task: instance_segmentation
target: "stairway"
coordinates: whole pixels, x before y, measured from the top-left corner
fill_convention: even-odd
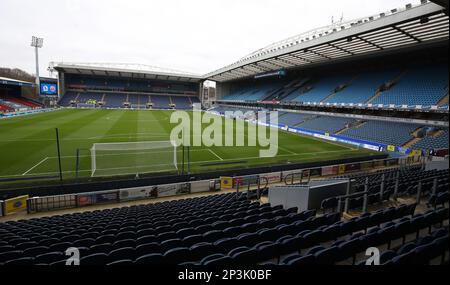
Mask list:
[[[338,93],[335,92],[333,92],[329,95],[324,99],[319,103],[324,103],[333,97]]]
[[[356,75],[349,81],[341,85],[336,87],[335,92],[334,90],[331,94],[321,101],[321,103],[325,103],[331,99],[337,94],[345,89],[353,83],[359,76],[360,75]],[[336,89],[340,88],[339,89],[339,90]]]
[[[346,131],[351,129],[358,128],[359,128],[365,125],[368,122],[362,121],[358,121],[354,124],[350,124],[350,125],[335,133],[336,135],[340,135]]]
[[[447,86],[446,94],[437,104],[437,106],[441,107],[442,106],[443,106],[447,104],[449,104],[449,93],[448,88]]]
[[[412,139],[408,142],[401,147],[407,148],[410,148],[422,140],[422,138],[421,138],[416,137]]]
[[[434,130],[436,131],[429,132],[428,135],[429,137],[433,137],[435,138],[439,137],[444,134],[444,131],[442,130]]]
[[[309,121],[317,118],[321,116],[316,115],[311,117],[305,119],[305,120],[300,123],[294,125],[294,127],[299,127],[305,123]]]
[[[384,85],[389,84],[389,87],[386,91],[391,89],[407,72],[408,71],[403,71],[397,76],[396,77],[380,86],[374,96],[369,99],[365,104],[370,104],[376,99],[380,97],[383,93],[380,88]]]
[[[335,135],[339,135],[348,130],[352,128],[349,126],[344,128],[343,129],[336,132]]]
[[[365,103],[367,104],[371,104],[371,102],[372,102],[383,94],[384,93],[378,90],[373,97],[372,97]]]

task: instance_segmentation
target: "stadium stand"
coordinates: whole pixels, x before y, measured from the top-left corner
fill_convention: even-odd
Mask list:
[[[448,229],[449,209],[444,207],[438,207],[418,213],[416,204],[402,205],[369,212],[348,220],[342,219],[339,213],[317,214],[315,210],[298,213],[297,208],[284,209],[280,206],[273,206],[249,201],[246,193],[229,193],[183,200],[81,213],[10,222],[0,223],[0,263],[7,265],[32,264],[65,265],[64,251],[73,245],[81,250],[81,265],[104,265],[133,264],[142,265],[171,264],[194,265],[244,265],[261,264],[292,265],[315,264],[321,265],[342,264],[363,264],[365,260],[358,258],[369,247],[387,248],[382,258],[382,265],[416,264],[443,263],[448,249]],[[419,168],[412,168],[400,172],[400,194],[413,195],[414,184],[426,177],[438,177],[443,185],[448,184],[449,171],[424,171]],[[351,176],[357,181],[375,178],[383,174],[388,177],[394,174],[393,169],[373,174],[360,174]],[[440,187],[438,193],[446,193],[448,203],[448,189]],[[378,192],[381,185],[374,185],[369,191]],[[386,188],[387,192],[392,191],[390,182]],[[424,191],[424,196],[429,195],[430,191]],[[425,183],[424,190],[430,187]]]
[[[304,122],[309,119],[311,119],[315,116],[305,114],[295,113],[285,112],[281,112],[279,115],[279,123],[285,125],[292,126],[296,126],[303,123]]]
[[[405,67],[389,70],[362,71],[354,74],[328,75],[316,75],[311,77],[295,78],[294,82],[282,78],[277,81],[269,83],[243,83],[239,89],[222,98],[221,101],[244,101],[277,100],[284,102],[345,104],[381,105],[386,106],[394,105],[398,107],[406,106],[413,107],[419,105],[426,109],[437,105],[448,93],[448,66],[432,65]],[[448,108],[448,102],[439,107],[443,109]]]
[[[422,126],[414,124],[408,124],[392,122],[372,121],[367,121],[357,126],[359,127],[349,129],[344,131],[341,135],[365,140],[383,143],[385,144],[392,145],[402,146],[408,142],[413,138],[411,133]]]
[[[192,105],[191,101],[189,97],[184,97],[172,96],[172,100],[176,107],[176,109],[181,109],[179,110],[186,109],[190,109],[192,108],[191,104]]]
[[[38,108],[42,107],[42,105],[31,101],[24,98],[15,97],[9,96],[2,96],[1,100],[6,101],[8,101],[14,104],[16,104],[26,108]]]
[[[340,75],[336,76],[318,79],[319,80],[307,87],[309,91],[297,97],[292,101],[303,102],[316,102],[318,103],[324,101],[331,95],[335,92],[338,87],[346,84],[350,82],[353,76],[350,75]]]
[[[344,129],[350,123],[354,122],[354,119],[343,118],[339,117],[334,117],[320,116],[313,119],[307,121],[303,123],[296,125],[300,128],[304,128],[304,129],[320,131],[328,133],[336,133]]]
[[[151,101],[153,104],[153,108],[156,109],[169,109],[170,101],[170,96],[151,96]]]
[[[398,105],[406,105],[410,106],[419,105],[428,106],[437,105],[438,101],[444,97],[446,90],[448,90],[448,81],[449,73],[448,66],[419,66],[408,70],[404,73],[394,87],[382,93],[379,97],[372,101],[373,104],[382,104],[387,105],[391,104]]]
[[[0,104],[0,112],[7,112],[14,111],[14,109],[8,106]]]
[[[258,82],[253,82],[240,87],[238,90],[223,98],[225,100],[232,101],[236,100],[241,101],[258,101],[263,99],[271,92],[273,92],[283,86],[284,82],[260,82],[256,81]]]
[[[444,149],[448,148],[449,140],[449,129],[445,129],[439,132],[438,132],[437,136],[427,136],[414,145],[415,148],[427,150],[431,150]]]
[[[379,71],[375,72],[366,72],[356,77],[349,86],[326,101],[328,103],[336,103],[359,104],[364,104],[368,102],[376,93],[382,85],[386,83],[392,79],[400,73],[399,71]]]
[[[434,136],[426,135],[423,137],[415,137],[413,133],[428,129],[435,130],[433,128],[418,124],[368,120],[358,120],[350,118],[303,113],[285,112],[279,112],[279,124],[307,130],[333,134],[337,134],[341,136],[389,145],[403,146],[416,138],[418,139],[411,147],[427,151],[431,150],[448,149],[448,127],[435,132]],[[257,111],[258,109],[243,108],[225,105],[219,106],[211,110],[223,114],[227,111],[241,111],[244,113],[248,111]]]
[[[123,107],[127,97],[126,94],[122,93],[107,93],[105,97],[105,107],[114,108],[121,108]]]

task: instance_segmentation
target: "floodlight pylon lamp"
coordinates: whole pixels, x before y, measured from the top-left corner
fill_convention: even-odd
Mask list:
[[[35,37],[37,36],[32,36],[32,41],[31,45],[32,47],[41,48],[43,47],[43,43],[44,39],[43,38]]]

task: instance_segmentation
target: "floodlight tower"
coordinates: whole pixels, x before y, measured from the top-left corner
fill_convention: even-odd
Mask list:
[[[35,48],[35,52],[36,68],[36,82],[35,80],[37,90],[37,94],[39,94],[40,90],[39,68],[39,48],[42,48],[44,39],[43,38],[39,38],[35,36],[33,36],[31,46]]]

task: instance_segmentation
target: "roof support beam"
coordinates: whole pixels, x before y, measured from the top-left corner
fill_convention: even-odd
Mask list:
[[[423,42],[419,39],[408,33],[402,29],[396,26],[393,26],[394,29],[405,35],[418,42],[419,43]]]
[[[335,45],[331,43],[327,44],[331,47],[346,53],[350,55],[354,55],[356,54],[345,49]]]
[[[255,65],[245,65],[247,66],[243,66],[243,70],[244,69],[255,72],[260,73],[262,73],[268,71],[268,70],[262,68],[262,67]]]
[[[374,43],[359,36],[356,36],[354,37],[368,44],[381,50],[385,49],[384,48]]]
[[[308,63],[313,63],[313,61],[302,57],[294,54],[289,54],[289,56],[291,56],[301,60]]]
[[[259,67],[260,66],[265,67],[270,69],[267,71],[272,71],[274,69],[281,68],[279,67],[283,68],[285,68],[281,66],[270,62],[264,61],[262,61],[257,63]]]
[[[312,50],[308,50],[307,52],[312,53],[323,58],[330,60],[332,60],[332,58],[322,54],[318,52]]]

